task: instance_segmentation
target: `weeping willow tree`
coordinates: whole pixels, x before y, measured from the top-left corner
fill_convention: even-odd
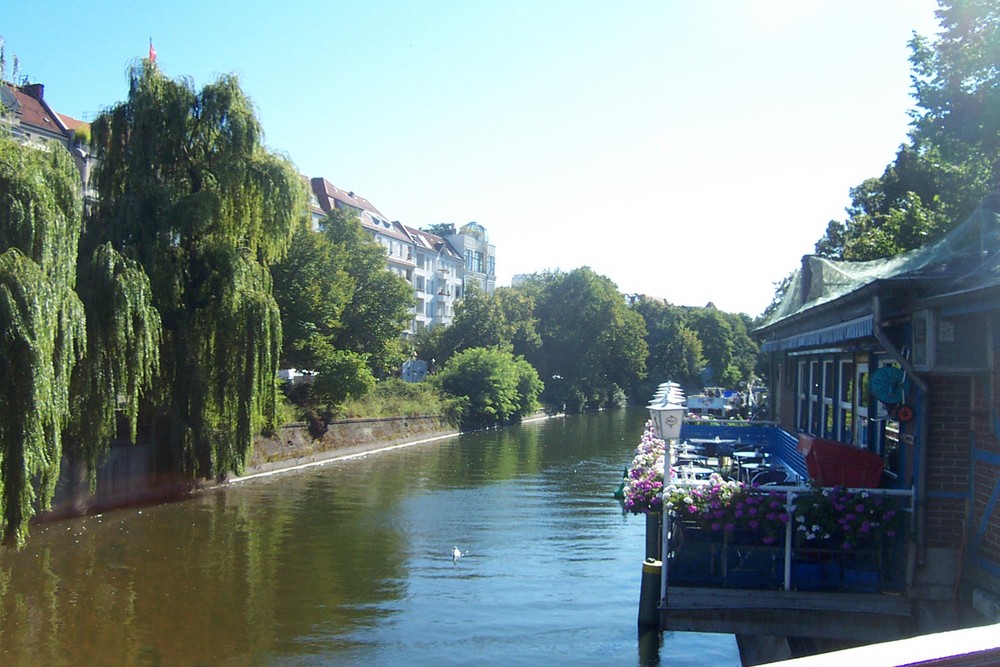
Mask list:
[[[36,510],[50,505],[58,476],[62,451],[62,436],[70,415],[70,376],[86,342],[83,305],[73,291],[82,207],[77,173],[67,152],[21,146],[0,131],[0,335],[0,520],[5,545],[21,545],[27,535],[28,521]]]
[[[72,418],[67,429],[67,439],[72,452],[78,452],[84,457],[93,487],[95,470],[110,441],[119,434],[118,414],[124,418],[129,439],[135,443],[141,396],[156,380],[161,332],[160,317],[153,304],[149,279],[137,263],[121,255],[107,242],[79,259],[77,293],[84,305],[86,316],[87,344],[84,359],[74,370],[71,385]]]
[[[96,246],[103,241],[138,263],[150,278],[153,302],[163,321],[159,390],[147,396],[142,409],[148,416],[163,468],[205,478],[242,470],[255,434],[273,425],[276,408],[275,375],[281,340],[280,313],[271,292],[269,266],[286,252],[295,219],[305,213],[304,187],[291,163],[263,148],[261,128],[235,77],[226,76],[196,92],[189,80],[169,80],[151,63],[145,61],[131,69],[128,99],[94,121],[92,137],[98,160],[93,183],[98,197],[85,236]]]
[[[154,380],[160,333],[159,316],[153,308],[148,280],[140,267],[106,246],[95,249],[84,262],[79,262],[82,209],[79,175],[68,153],[57,146],[31,146],[18,143],[0,130],[0,429],[0,527],[5,545],[21,546],[28,533],[28,522],[36,511],[50,507],[64,453],[84,456],[91,473],[116,432],[117,414],[123,414],[131,425],[133,441],[140,395]]]

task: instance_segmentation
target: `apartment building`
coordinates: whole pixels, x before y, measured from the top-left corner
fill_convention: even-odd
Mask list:
[[[445,238],[392,221],[366,199],[351,191],[345,191],[320,176],[310,180],[311,190],[321,210],[326,213],[336,209],[348,210],[358,216],[362,226],[387,252],[387,267],[413,286],[415,298],[411,323],[405,335],[412,335],[422,329],[451,324],[455,306],[472,282],[489,294],[495,290],[495,247],[489,243],[485,228],[472,221]]]

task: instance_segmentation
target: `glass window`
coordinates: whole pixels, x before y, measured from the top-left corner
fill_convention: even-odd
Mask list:
[[[869,376],[867,363],[859,363],[856,367],[856,414],[853,443],[862,448],[867,448],[869,443],[869,420],[868,415],[869,397],[868,384]]]
[[[823,436],[829,438],[835,438],[835,415],[834,404],[836,396],[835,391],[836,378],[834,372],[834,364],[833,360],[823,361],[823,393],[822,397],[823,413]]]
[[[808,423],[808,413],[807,390],[808,385],[807,366],[805,361],[799,361],[797,365],[797,389],[796,406],[797,410],[796,423],[796,427],[802,431],[806,431]]]
[[[838,428],[837,439],[848,444],[853,443],[853,423],[854,409],[853,398],[854,376],[854,361],[841,361],[839,373]]]
[[[818,361],[811,361],[809,364],[810,381],[809,400],[809,433],[815,435],[821,435],[821,412],[820,408],[821,388],[820,366]]]

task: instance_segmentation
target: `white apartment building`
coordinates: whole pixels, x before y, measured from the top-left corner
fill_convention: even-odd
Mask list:
[[[465,292],[468,284],[474,282],[488,294],[495,290],[495,247],[489,244],[485,228],[474,222],[464,225],[456,233],[445,238],[391,221],[367,200],[351,191],[345,191],[321,177],[311,179],[311,189],[322,212],[346,208],[358,216],[364,229],[387,250],[387,267],[413,286],[415,298],[411,323],[405,335],[412,335],[421,329],[450,324],[454,316],[455,305]]]

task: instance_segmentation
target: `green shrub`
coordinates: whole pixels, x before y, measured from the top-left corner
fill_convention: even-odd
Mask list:
[[[516,357],[509,352],[495,348],[471,348],[458,353],[449,360],[437,378],[443,391],[454,398],[463,398],[461,421],[464,427],[479,427],[515,423],[538,408],[538,396],[544,387],[534,368],[521,357]]]
[[[366,395],[349,400],[340,405],[336,411],[336,416],[342,418],[370,418],[400,416],[443,415],[450,417],[449,421],[456,424],[454,399],[442,396],[438,387],[430,382],[408,383],[396,378],[389,378],[378,383],[373,390]]]

